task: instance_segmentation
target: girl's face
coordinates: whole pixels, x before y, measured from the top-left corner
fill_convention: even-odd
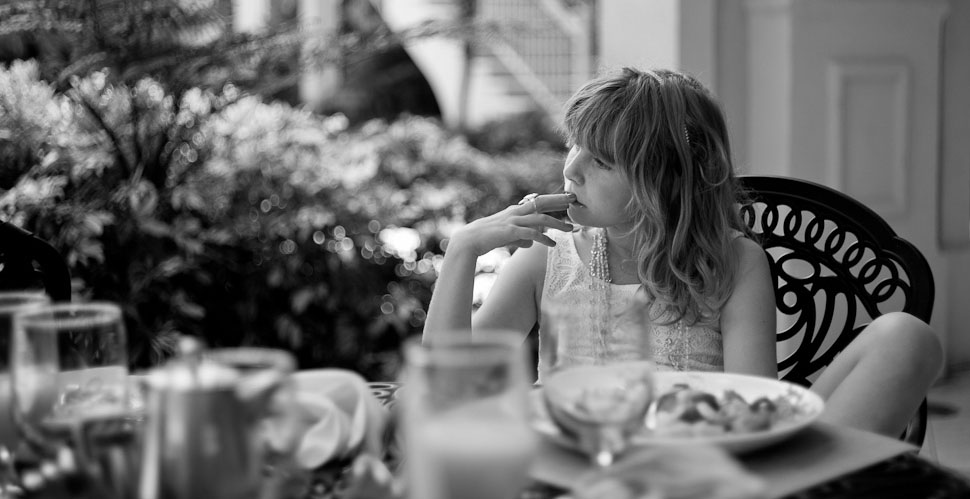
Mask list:
[[[608,165],[598,160],[588,151],[578,146],[573,146],[568,153],[563,170],[566,191],[574,193],[578,199],[568,207],[567,214],[574,223],[586,226],[605,227],[621,225],[631,222],[632,218],[627,211],[627,206],[632,196],[632,192],[626,176],[614,165]]]

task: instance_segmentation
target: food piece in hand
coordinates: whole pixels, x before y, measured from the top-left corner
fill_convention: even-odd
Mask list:
[[[546,213],[566,210],[572,202],[576,200],[575,194],[571,193],[566,193],[562,194],[545,194],[536,196],[526,201],[533,206],[537,213]]]

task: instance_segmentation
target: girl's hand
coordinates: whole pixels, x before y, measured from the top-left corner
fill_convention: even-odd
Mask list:
[[[550,247],[556,245],[544,232],[549,228],[567,231],[574,229],[571,224],[540,212],[564,210],[573,198],[569,194],[552,197],[528,195],[522,203],[510,206],[495,214],[473,221],[454,233],[448,245],[448,251],[469,251],[476,256],[480,256],[498,247],[507,246],[526,248],[537,242]]]

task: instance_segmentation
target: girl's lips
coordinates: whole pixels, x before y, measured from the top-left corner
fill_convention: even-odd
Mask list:
[[[575,193],[569,192],[567,190],[566,195],[567,193],[570,197],[570,205],[573,206],[577,206],[581,207],[586,206],[578,200],[578,198]]]

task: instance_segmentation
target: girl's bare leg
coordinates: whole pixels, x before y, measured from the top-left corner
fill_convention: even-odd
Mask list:
[[[931,327],[909,314],[894,312],[878,317],[868,326],[833,361],[813,384],[812,389],[826,400],[826,409],[820,420],[875,432],[896,438],[901,434],[940,372],[943,357],[940,343]]]

